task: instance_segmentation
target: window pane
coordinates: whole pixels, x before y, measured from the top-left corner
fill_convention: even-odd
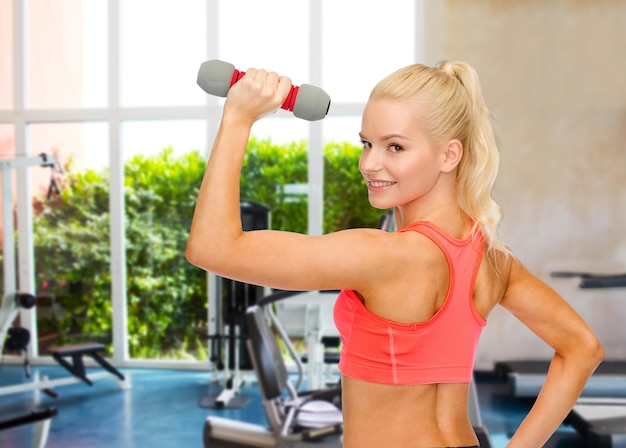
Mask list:
[[[250,67],[260,68],[275,71],[281,75],[289,76],[295,84],[310,83],[309,74],[309,25],[308,2],[287,0],[249,0],[227,1],[222,0],[219,4],[220,26],[219,54],[223,56],[224,60],[235,65],[238,70],[245,71]]]
[[[251,67],[267,69],[290,77],[295,86],[311,82],[309,74],[309,25],[308,2],[295,2],[287,0],[269,0],[262,2],[254,0],[220,1],[219,8],[221,32],[219,43],[219,52],[223,59],[235,65],[240,71],[246,71]],[[250,142],[242,170],[241,193],[243,199],[261,203],[270,208],[272,228],[307,233],[308,221],[308,122],[297,119],[282,110],[275,115],[256,122],[251,132],[255,138]],[[230,33],[236,33],[237,39],[230,38]]]
[[[100,342],[111,346],[112,340],[109,209],[109,185],[108,158],[103,158],[96,168],[89,168],[91,151],[107,152],[107,126],[103,123],[61,123],[57,124],[32,124],[28,128],[29,153],[34,156],[42,152],[56,155],[63,172],[59,172],[55,167],[32,167],[33,195],[33,219],[35,272],[38,301],[36,306],[40,355],[46,354],[48,346],[82,342]],[[102,142],[94,149],[88,146],[92,141]]]
[[[197,72],[206,55],[206,2],[201,0],[126,0],[120,3],[121,13],[121,35],[120,39],[121,63],[121,104],[125,106],[187,105],[204,104],[205,99],[196,83]]]
[[[191,121],[143,122],[125,122],[122,128],[122,145],[125,156],[125,199],[129,353],[132,358],[206,359],[207,283],[205,272],[190,265],[184,255],[196,198],[206,163],[205,156],[206,125],[204,120]]]
[[[353,117],[327,117],[323,122],[323,133],[325,142],[347,142],[353,145],[360,145],[360,140],[359,133],[361,130],[361,115]]]
[[[415,13],[413,0],[401,0],[390,2],[381,2],[377,0],[354,0],[332,1],[326,0],[323,4],[323,87],[330,95],[334,102],[362,102],[366,101],[370,91],[380,79],[403,66],[414,63],[415,43]],[[345,50],[338,52],[338,47]]]
[[[271,215],[271,228],[302,233],[308,233],[308,147],[309,127],[308,122],[290,117],[285,113],[284,118],[266,118],[255,123],[244,161],[241,184],[241,199],[257,202],[269,207]]]
[[[12,73],[13,39],[12,35],[13,31],[12,20],[12,0],[0,0],[0,109],[8,109],[12,108],[13,97],[12,82]]]
[[[138,155],[149,156],[157,155],[167,148],[171,147],[175,155],[185,154],[192,150],[199,150],[203,155],[206,151],[206,122],[202,120],[181,120],[159,121],[131,121],[122,123],[122,147],[125,160],[128,160]]]
[[[107,49],[106,19],[107,5],[106,0],[41,0],[36,2],[27,2],[27,63],[28,71],[26,78],[28,96],[27,105],[33,108],[55,108],[100,107],[106,105],[107,91],[106,73]]]
[[[251,135],[259,139],[270,139],[273,143],[280,144],[287,144],[296,141],[308,140],[309,134],[309,129],[308,122],[300,119],[295,119],[291,116],[286,116],[283,118],[271,118],[267,117],[256,122],[252,127]]]
[[[15,156],[14,139],[14,129],[12,124],[0,124],[0,159],[11,159]],[[3,211],[5,206],[2,201],[4,197],[0,197],[0,232],[3,232],[2,225]],[[0,291],[4,292],[4,273],[3,269],[0,269]],[[14,180],[14,170],[2,171],[0,175],[5,176],[3,175],[11,176]],[[0,259],[4,259],[3,252],[3,239],[0,237]]]
[[[0,159],[6,159],[14,157],[15,153],[14,142],[14,129],[13,124],[4,124],[0,123]]]

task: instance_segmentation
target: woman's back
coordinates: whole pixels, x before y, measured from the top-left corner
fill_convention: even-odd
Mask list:
[[[390,354],[392,366],[383,365],[383,361],[368,353],[366,357],[357,357],[353,366],[349,366],[352,351],[367,350],[375,341],[364,341],[364,327],[369,324],[354,317],[351,322],[355,327],[356,341],[344,339],[343,368],[343,396],[345,433],[344,442],[346,446],[401,446],[405,447],[470,446],[477,443],[467,412],[469,387],[474,353],[466,353],[471,365],[451,370],[444,364],[460,354],[456,351],[451,359],[446,357],[453,344],[464,345],[463,332],[460,327],[446,328],[444,334],[434,332],[427,335],[428,342],[409,350],[421,364],[414,367],[419,370],[430,362],[435,363],[428,383],[408,384],[401,379],[393,384],[385,384],[368,375],[369,363],[377,363],[383,369],[394,370],[401,361],[402,354],[397,347],[382,347],[382,352]],[[371,313],[373,319],[380,318],[380,322],[390,321],[383,331],[389,331],[390,338],[383,338],[382,345],[400,344],[402,330],[415,326],[418,333],[405,335],[411,338],[420,338],[420,331],[452,312],[451,300],[462,301],[466,295],[452,293],[468,280],[459,273],[459,269],[468,269],[473,291],[467,295],[470,313],[458,317],[457,325],[479,325],[501,298],[506,287],[507,266],[500,266],[499,275],[493,267],[496,263],[487,255],[475,254],[475,269],[465,260],[452,261],[450,252],[433,238],[432,232],[452,241],[452,247],[466,247],[465,252],[476,253],[476,241],[471,238],[471,224],[469,220],[456,230],[451,228],[453,235],[426,223],[419,225],[421,232],[405,231],[392,236],[407,255],[407,259],[390,261],[397,271],[396,281],[388,285],[380,285],[377,291],[359,291],[358,296],[362,302],[352,306],[367,308],[363,313]],[[424,351],[420,356],[421,348],[428,350],[435,349],[434,355]],[[432,233],[430,237],[424,235],[425,227]],[[397,333],[393,323],[401,324]],[[437,356],[436,349],[441,349],[441,358]],[[449,344],[442,343],[442,339],[448,339]]]

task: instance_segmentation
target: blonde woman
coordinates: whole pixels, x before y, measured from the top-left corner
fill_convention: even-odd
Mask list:
[[[530,273],[498,238],[497,229],[502,214],[490,194],[498,170],[498,149],[476,72],[464,62],[444,62],[432,67],[415,64],[392,73],[374,88],[363,113],[360,137],[364,148],[359,163],[371,205],[381,209],[394,208],[397,231],[392,233],[371,229],[353,229],[316,237],[272,230],[243,232],[239,214],[239,176],[252,123],[278,109],[287,95],[292,81],[273,72],[252,69],[228,92],[219,129],[199,192],[186,255],[191,263],[219,275],[248,283],[290,290],[341,290],[335,306],[335,322],[344,343],[339,367],[342,374],[345,447],[476,447],[478,443],[468,416],[468,392],[479,335],[492,309],[499,303],[554,349],[554,356],[544,386],[534,406],[510,441],[509,447],[541,447],[568,414],[586,382],[603,357],[603,349],[587,324],[558,294]]]

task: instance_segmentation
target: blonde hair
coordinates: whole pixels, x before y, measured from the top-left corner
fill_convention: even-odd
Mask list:
[[[419,107],[421,122],[425,133],[433,144],[439,145],[453,139],[459,140],[463,146],[463,155],[457,169],[457,200],[460,207],[474,222],[473,234],[479,229],[484,233],[488,251],[511,252],[498,238],[497,230],[502,217],[501,209],[491,196],[492,189],[497,175],[499,163],[499,151],[490,113],[485,103],[477,72],[467,63],[442,61],[432,67],[416,64],[401,69],[391,74],[376,85],[370,94],[370,100],[385,99],[414,99]]]

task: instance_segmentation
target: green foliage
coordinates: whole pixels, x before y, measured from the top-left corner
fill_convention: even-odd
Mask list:
[[[149,358],[161,357],[206,359],[204,335],[207,331],[207,285],[205,273],[189,264],[184,255],[195,202],[206,162],[198,151],[192,151],[178,158],[174,157],[170,147],[156,156],[136,156],[125,164],[126,279],[130,356]],[[59,197],[49,201],[42,197],[35,198],[34,240],[38,293],[49,297],[51,312],[40,316],[40,328],[57,334],[56,344],[88,339],[110,342],[112,318],[111,295],[111,269],[121,269],[111,264],[110,247],[108,169],[69,173]],[[241,197],[266,204],[271,209],[272,229],[307,232],[307,195],[289,194],[289,185],[307,183],[307,147],[298,141],[284,147],[252,138],[249,144],[242,171]],[[381,212],[370,207],[358,167],[359,147],[332,143],[324,148],[324,231],[328,232],[353,227],[376,227]]]
[[[51,300],[52,322],[43,321],[44,330],[56,325],[60,334],[65,335],[84,332],[100,335],[109,333],[111,325],[110,312],[110,257],[108,240],[109,228],[107,172],[99,173],[89,170],[70,177],[60,197],[48,203],[42,196],[35,199],[36,216],[34,222],[34,236],[37,282],[41,289],[38,293],[47,295]],[[80,322],[76,321],[77,315],[81,317]],[[92,315],[91,319],[83,318]]]
[[[330,143],[325,146],[324,151],[324,232],[329,233],[341,229],[365,227],[375,227],[379,226],[380,216],[385,212],[373,208],[368,201],[366,188],[358,167],[358,162],[362,148],[346,143]]]
[[[149,356],[151,351],[158,353],[180,348],[181,344],[197,339],[202,328],[206,325],[207,309],[206,277],[204,273],[187,262],[184,256],[191,221],[205,162],[197,151],[174,159],[171,148],[154,157],[137,156],[127,162],[125,176],[127,285],[129,335],[131,352],[135,354],[144,350],[143,356]]]
[[[272,144],[270,140],[259,140],[251,138],[243,165],[240,185],[241,197],[263,203],[271,209],[272,228],[303,233],[307,233],[307,216],[308,200],[306,195],[290,194],[289,187],[293,185],[306,185],[307,181],[308,154],[305,142],[293,142],[286,146]],[[324,214],[323,225],[324,233],[350,228],[378,226],[380,216],[385,212],[371,208],[358,166],[361,148],[347,143],[328,143],[324,148]]]
[[[287,146],[273,145],[270,140],[259,140],[253,137],[249,142],[247,151],[243,162],[240,189],[242,198],[259,202],[269,207],[271,211],[271,228],[302,233],[307,233],[307,213],[308,201],[306,197],[290,197],[285,191],[287,186],[293,184],[307,184],[307,153],[306,144],[302,142],[294,142]]]

